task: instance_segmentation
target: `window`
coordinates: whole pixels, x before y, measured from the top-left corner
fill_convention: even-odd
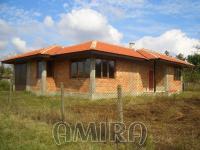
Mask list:
[[[54,68],[53,63],[52,61],[48,61],[47,64],[47,77],[52,77],[53,75],[53,66]]]
[[[79,77],[83,77],[84,75],[84,68],[85,62],[81,61],[83,62],[77,62],[78,66],[78,75]]]
[[[181,69],[179,68],[174,68],[174,80],[181,80]]]
[[[108,63],[109,67],[109,78],[114,78],[115,65],[114,61],[109,61],[109,65]]]
[[[71,66],[71,76],[72,78],[76,78],[80,77],[81,78],[85,77],[89,77],[90,71],[90,60],[88,59],[83,59],[85,60],[76,61],[72,61]]]
[[[108,77],[108,62],[106,60],[102,60],[102,71],[103,77]]]
[[[99,78],[101,77],[101,60],[100,59],[96,59],[95,72],[96,70],[96,77]]]
[[[71,65],[71,77],[73,78],[77,76],[78,71],[77,62],[72,62]]]
[[[96,73],[96,77],[99,78],[114,78],[115,66],[115,62],[111,60],[108,60],[96,59],[96,67],[95,65]]]
[[[84,75],[87,77],[89,77],[90,73],[90,59],[86,59],[84,66]]]

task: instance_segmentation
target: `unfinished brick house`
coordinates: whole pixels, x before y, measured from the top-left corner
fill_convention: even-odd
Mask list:
[[[115,97],[117,85],[122,85],[123,95],[136,95],[146,93],[152,93],[163,92],[170,93],[182,91],[182,80],[181,69],[192,65],[188,63],[166,55],[144,49],[136,50],[106,43],[98,41],[90,41],[80,44],[66,47],[54,46],[49,47],[18,55],[2,61],[3,63],[14,64],[15,74],[15,90],[24,90],[31,91],[38,94],[51,95],[59,93],[60,89],[60,84],[63,83],[66,95],[75,95],[82,96],[93,99],[102,98]]]

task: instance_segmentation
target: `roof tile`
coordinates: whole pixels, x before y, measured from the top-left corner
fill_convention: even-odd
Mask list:
[[[103,52],[115,54],[127,56],[137,58],[149,60],[156,59],[160,59],[176,63],[181,64],[192,66],[193,65],[189,63],[169,56],[152,51],[145,49],[136,50],[120,46],[112,44],[106,43],[99,41],[89,41],[87,42],[75,45],[64,47],[59,46],[55,45],[40,49],[22,54],[9,58],[3,61],[4,62],[6,62],[12,60],[19,59],[31,56],[40,55],[49,55],[51,56],[60,55],[78,52],[94,50],[94,51],[98,51]]]
[[[146,49],[140,49],[136,51],[138,52],[145,57],[150,60],[155,59],[159,59],[167,61],[176,63],[186,65],[193,66],[193,64],[191,64],[185,61],[169,56],[168,56],[164,54],[163,54],[153,51]]]

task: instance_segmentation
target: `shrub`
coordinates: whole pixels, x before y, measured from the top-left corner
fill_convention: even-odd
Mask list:
[[[0,91],[8,91],[9,89],[9,82],[5,80],[0,80]]]

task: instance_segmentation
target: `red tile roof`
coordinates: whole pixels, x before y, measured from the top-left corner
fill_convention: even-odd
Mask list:
[[[55,52],[61,50],[62,48],[62,47],[54,45],[52,46],[48,46],[50,47],[43,48],[36,50],[35,50],[28,52],[16,55],[8,58],[4,60],[3,59],[3,63],[5,60],[5,62],[7,61],[19,59],[28,57],[32,56],[41,55],[54,55]]]
[[[140,49],[136,51],[145,57],[150,60],[157,59],[159,59],[175,63],[180,64],[186,65],[193,66],[193,64],[191,64],[185,61],[169,56],[168,56],[164,54],[163,54],[153,51],[145,49]]]
[[[59,55],[64,54],[76,52],[87,51],[93,50],[96,51],[109,53],[123,55],[138,58],[144,59],[146,58],[134,50],[132,49],[120,46],[106,43],[98,41],[90,41],[88,42],[87,42],[72,46],[64,47],[62,51],[56,51],[58,52],[54,54],[57,55]]]
[[[51,56],[60,55],[66,54],[79,52],[86,51],[92,51],[90,50],[96,51],[110,53],[114,54],[127,56],[135,58],[139,58],[145,60],[159,59],[164,60],[171,62],[180,64],[187,65],[191,66],[192,64],[189,63],[169,56],[152,51],[144,49],[136,50],[120,46],[106,43],[99,41],[90,41],[88,42],[87,42],[76,45],[64,47],[58,46],[52,46],[45,48],[29,52],[12,57],[2,61],[5,62],[6,62],[18,59],[25,58],[30,56],[43,55],[47,55]]]

